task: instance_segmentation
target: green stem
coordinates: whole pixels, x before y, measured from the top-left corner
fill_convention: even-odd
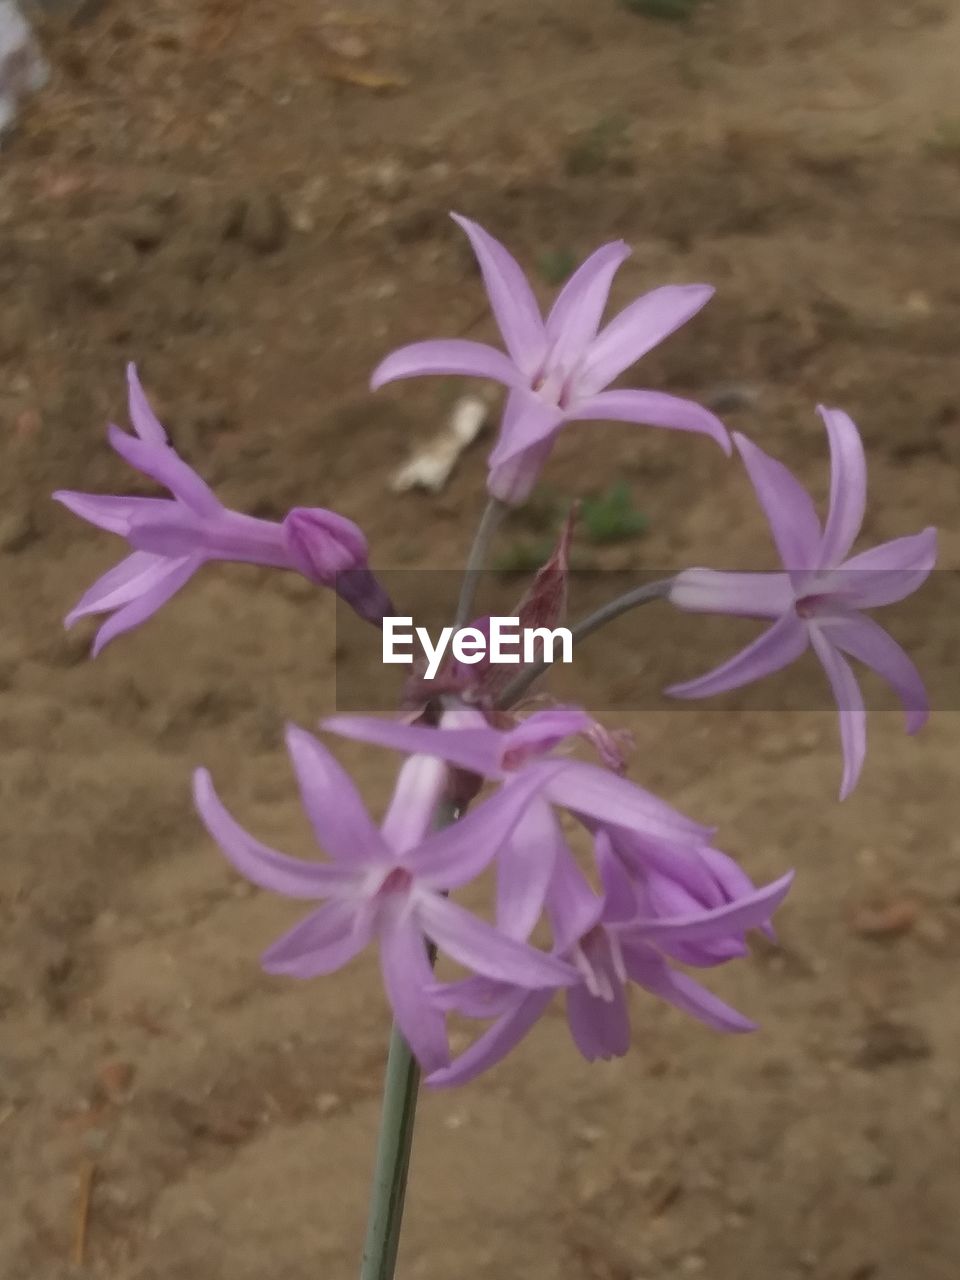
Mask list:
[[[574,626],[571,632],[572,643],[574,647],[591,634],[623,614],[647,603],[666,598],[675,579],[669,577],[641,586],[609,602]],[[546,670],[549,664],[541,661],[522,670],[504,689],[497,702],[497,707],[505,709],[515,704],[526,691]]]
[[[392,1027],[385,1073],[380,1125],[366,1236],[359,1280],[394,1280],[413,1139],[420,1078],[419,1066],[395,1023]],[[456,821],[461,814],[453,804],[444,801],[438,812],[436,826],[442,828]],[[432,966],[435,962],[437,949],[430,943],[427,953]]]
[[[454,626],[461,629],[469,620],[478,583],[479,576],[485,567],[491,543],[502,520],[508,510],[507,506],[495,498],[490,498],[482,516],[468,559],[454,621]]]
[[[419,1067],[399,1029],[394,1025],[391,1035],[385,1077],[381,1121],[367,1231],[359,1280],[394,1280],[413,1135],[420,1075]]]

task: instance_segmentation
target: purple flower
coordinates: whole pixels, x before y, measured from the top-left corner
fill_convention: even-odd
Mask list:
[[[610,419],[706,433],[730,453],[729,437],[719,418],[697,404],[657,391],[605,390],[617,377],[701,309],[714,293],[708,285],[664,286],[638,298],[600,331],[600,324],[615,272],[631,252],[621,240],[605,245],[588,258],[564,286],[545,322],[524,272],[502,244],[469,219],[452,215],[468,236],[479,263],[490,302],[508,354],[485,344],[457,339],[416,343],[393,352],[375,370],[371,383],[374,390],[393,380],[429,374],[456,374],[494,379],[509,388],[500,436],[490,458],[489,493],[505,502],[520,503],[527,497],[549,453],[555,433],[568,421]]]
[[[493,928],[443,896],[475,878],[498,851],[549,774],[530,774],[445,829],[431,833],[447,770],[434,759],[416,755],[405,761],[381,829],[376,827],[346,772],[312,735],[289,726],[287,744],[307,814],[317,838],[332,860],[327,863],[306,863],[263,846],[239,826],[220,803],[207,770],[195,772],[195,804],[207,828],[233,866],[256,885],[295,898],[326,900],[324,904],[270,947],[262,959],[266,971],[304,979],[337,971],[376,938],[386,991],[400,1029],[425,1071],[434,1070],[450,1061],[443,1017],[426,995],[433,978],[425,946],[428,939],[451,958],[484,976],[524,987],[551,987],[574,979],[569,965]]]
[[[445,713],[439,728],[408,724],[395,720],[353,715],[334,716],[321,722],[325,730],[353,739],[399,750],[434,756],[480,777],[507,783],[524,776],[535,763],[558,759],[554,752],[576,736],[592,731],[595,721],[580,708],[560,706],[536,712],[512,729],[492,728],[478,710],[463,708]],[[561,775],[550,776],[543,787],[543,797],[552,804],[592,820],[626,827],[648,836],[693,845],[702,844],[711,831],[685,817],[657,797],[602,767],[567,758]]]
[[[789,890],[792,873],[757,891],[738,868],[732,877],[725,858],[718,877],[705,857],[701,870],[703,883],[713,882],[718,905],[706,906],[690,887],[691,871],[671,872],[669,864],[649,871],[648,880],[657,881],[657,892],[630,873],[617,853],[609,831],[598,832],[595,849],[603,892],[599,897],[590,889],[567,848],[560,852],[546,901],[554,937],[554,953],[568,960],[578,971],[579,981],[565,989],[567,1023],[576,1046],[587,1061],[623,1056],[629,1049],[630,1033],[626,988],[630,981],[721,1032],[746,1032],[755,1025],[688,976],[670,966],[670,957],[693,966],[713,965],[744,951],[743,936],[748,929],[769,926],[769,918]],[[464,1083],[501,1060],[527,1033],[551,1003],[553,990],[524,990],[515,985],[477,977],[434,987],[434,1000],[441,1009],[494,1022],[452,1065],[441,1068],[429,1075],[427,1083],[438,1088]]]
[[[123,497],[59,491],[52,496],[77,515],[95,525],[126,538],[134,550],[87,591],[65,620],[68,627],[81,617],[104,612],[112,615],[98,632],[92,649],[95,657],[110,640],[147,620],[188,581],[201,565],[210,560],[238,561],[300,572],[311,581],[334,588],[365,619],[378,625],[394,608],[367,565],[367,544],[359,528],[344,517],[322,509],[294,508],[280,524],[227,510],[197,473],[177,455],[149,405],[132,364],[128,367],[129,409],[135,437],[112,425],[108,429],[109,443],[126,462],[170,491],[172,498]]]
[[[866,712],[857,679],[844,654],[866,664],[890,684],[904,706],[908,733],[918,732],[930,712],[926,692],[913,662],[889,634],[859,610],[897,602],[921,587],[936,560],[936,529],[928,528],[916,535],[898,538],[851,557],[850,551],[862,525],[866,499],[866,469],[862,443],[854,422],[841,410],[821,408],[831,452],[831,486],[827,524],[822,528],[810,496],[784,466],[737,433],[734,439],[764,511],[786,573],[727,573],[695,568],[677,575],[669,599],[680,609],[775,619],[774,625],[739,653],[703,677],[667,688],[666,693],[683,698],[707,696],[735,689],[786,667],[812,646],[826,673],[838,705],[844,762],[840,799],[850,794],[861,772],[866,750]]]
[[[539,918],[563,838],[553,807],[568,809],[584,822],[616,825],[677,850],[677,856],[702,845],[710,834],[709,829],[688,819],[661,800],[605,768],[567,758],[561,773],[555,773],[556,751],[574,737],[592,731],[595,722],[578,708],[559,707],[534,713],[512,730],[493,729],[478,710],[463,708],[443,714],[440,729],[371,717],[344,715],[324,720],[322,728],[352,739],[439,758],[469,774],[501,782],[508,790],[545,770],[542,791],[531,800],[511,839],[505,841],[498,857],[497,895],[499,919],[509,918],[511,930],[525,937]]]

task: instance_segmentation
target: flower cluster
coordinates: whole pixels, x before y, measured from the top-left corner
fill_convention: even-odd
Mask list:
[[[578,707],[523,704],[519,697],[540,672],[531,669],[508,683],[498,671],[450,667],[434,683],[413,676],[405,718],[335,716],[321,725],[326,733],[397,751],[405,756],[382,824],[374,823],[355,787],[322,740],[292,726],[285,738],[306,813],[327,860],[301,861],[261,844],[226,812],[205,769],[195,774],[195,804],[207,829],[237,871],[268,891],[321,904],[265,952],[267,971],[304,979],[334,972],[374,943],[396,1023],[433,1086],[461,1084],[494,1064],[528,1033],[555,996],[562,992],[572,1039],[587,1060],[623,1055],[630,1045],[627,988],[630,983],[720,1031],[739,1032],[754,1026],[684,971],[716,966],[746,954],[748,931],[766,930],[791,884],[792,871],[760,888],[713,843],[713,832],[627,779],[619,737]],[[760,638],[712,672],[666,691],[679,699],[713,695],[774,673],[813,647],[839,705],[844,762],[841,797],[850,793],[864,764],[866,712],[849,657],[877,670],[901,697],[913,733],[929,714],[922,680],[906,653],[864,610],[903,599],[921,585],[935,564],[937,536],[932,528],[851,556],[866,510],[866,470],[861,438],[848,415],[822,408],[832,463],[829,510],[823,526],[807,493],[785,467],[697,404],[657,391],[608,389],[616,378],[703,307],[713,291],[703,284],[665,286],[639,298],[602,328],[611,281],[629,252],[620,241],[600,248],[572,275],[545,319],[519,266],[502,245],[475,223],[456,217],[476,255],[506,352],[472,341],[420,342],[389,354],[373,374],[373,387],[427,373],[491,378],[508,388],[501,428],[488,462],[492,511],[528,498],[559,429],[573,421],[612,419],[705,434],[742,460],[772,532],[784,569],[769,574],[686,569],[656,591],[625,597],[580,624],[580,635],[637,603],[659,597],[681,610],[747,615],[773,622]],[[295,508],[279,524],[228,510],[171,446],[130,367],[130,415],[135,435],[110,427],[109,442],[125,462],[169,491],[168,498],[103,496],[63,491],[54,496],[75,514],[127,540],[132,552],[89,589],[66,619],[108,613],[93,650],[152,616],[208,560],[230,560],[289,570],[336,592],[375,626],[393,607],[369,566],[366,540],[350,519],[319,508]],[[554,624],[566,609],[572,519],[518,608],[528,621]],[[453,900],[451,895],[491,870],[496,895],[489,922]],[[446,1028],[449,1013],[489,1023],[464,1053],[452,1060]],[[437,950],[466,972],[454,981],[438,981],[431,966]],[[470,563],[482,563],[491,523],[484,519]],[[575,757],[577,742],[595,746],[599,764]],[[457,614],[468,618],[472,597],[469,572]]]

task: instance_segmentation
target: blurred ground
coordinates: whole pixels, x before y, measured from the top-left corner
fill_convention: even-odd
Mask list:
[[[425,335],[490,332],[478,280],[447,209],[475,216],[543,272],[617,235],[635,246],[616,297],[669,281],[712,280],[717,300],[644,366],[643,383],[723,403],[727,419],[825,489],[824,444],[814,402],[842,403],[861,424],[871,459],[870,539],[942,525],[941,566],[958,566],[960,125],[957,115],[960,7],[954,0],[716,0],[687,23],[656,23],[609,0],[415,0],[332,11],[298,0],[274,8],[211,0],[106,1],[43,33],[55,77],[0,152],[0,559],[5,607],[0,640],[0,1038],[0,1272],[5,1280],[301,1280],[355,1276],[373,1150],[387,1018],[371,964],[306,987],[265,978],[255,957],[298,910],[239,885],[200,830],[188,800],[189,769],[204,761],[249,825],[286,848],[309,849],[278,739],[284,718],[308,725],[332,705],[333,604],[297,583],[255,571],[209,571],[148,627],[87,663],[88,634],[63,636],[58,619],[117,550],[48,502],[52,488],[125,489],[128,480],[103,443],[105,421],[123,415],[122,365],[134,357],[178,445],[233,505],[268,516],[296,503],[332,506],[361,521],[385,566],[457,566],[481,499],[484,448],[472,450],[442,497],[387,496],[388,475],[444,417],[461,387],[428,380],[370,397],[368,371],[390,346]],[[633,776],[721,831],[721,842],[760,879],[795,864],[801,874],[782,919],[782,947],[708,979],[764,1025],[757,1037],[723,1041],[647,1000],[635,1003],[635,1051],[623,1062],[590,1068],[575,1055],[556,1012],[506,1064],[474,1087],[424,1099],[401,1259],[404,1280],[674,1280],[701,1275],[716,1280],[954,1280],[959,1273],[960,852],[956,717],[941,713],[914,743],[891,715],[874,718],[865,779],[842,807],[834,716],[702,710],[624,718],[638,734]],[[615,425],[568,432],[546,477],[551,488],[589,494],[622,475],[651,520],[649,535],[598,557],[614,568],[745,560],[767,553],[744,480],[708,442]],[[581,695],[611,706],[644,678],[641,637],[625,631],[621,665],[584,656]],[[380,798],[394,761],[359,749],[346,754]],[[83,1268],[72,1268],[80,1185],[93,1171]]]

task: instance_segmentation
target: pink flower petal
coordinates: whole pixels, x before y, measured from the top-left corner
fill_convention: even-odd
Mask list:
[[[304,979],[327,975],[340,969],[364,949],[372,939],[372,917],[359,913],[354,903],[335,901],[318,909],[275,942],[261,957],[262,968],[268,973]]]
[[[652,836],[659,836],[687,844],[702,842],[710,833],[708,829],[682,815],[663,801],[630,782],[599,767],[573,760],[558,778],[547,784],[546,795],[554,804],[598,821],[627,827]]]
[[[160,445],[168,445],[167,434],[151,408],[141,385],[135,365],[131,362],[127,365],[128,403],[131,422],[138,436],[145,442]]]
[[[375,391],[393,381],[427,375],[456,375],[491,379],[509,386],[517,384],[523,376],[512,361],[500,351],[488,345],[466,340],[450,339],[420,342],[402,347],[388,355],[376,368],[371,378],[371,389]]]
[[[898,602],[919,589],[935,566],[937,555],[937,530],[929,527],[920,533],[891,540],[847,560],[828,580],[837,584],[833,589],[855,608],[877,607]]]
[[[822,629],[812,627],[810,633],[811,642],[825,670],[838,706],[844,765],[840,794],[841,801],[850,794],[858,781],[866,754],[866,717],[861,690],[853,671]]]
[[[621,312],[608,324],[591,345],[577,382],[578,395],[585,397],[591,396],[610,384],[622,373],[699,311],[714,294],[712,286],[696,284],[683,286],[670,285],[652,291],[639,298]]]
[[[462,1054],[449,1067],[433,1072],[425,1082],[432,1088],[450,1087],[466,1083],[498,1063],[524,1038],[543,1014],[553,998],[553,990],[518,993],[509,1011],[504,1014]]]
[[[739,432],[733,438],[765,514],[785,569],[792,574],[818,567],[821,543],[820,523],[810,496],[785,466],[765,453]]]
[[[569,370],[596,337],[615,274],[631,252],[623,241],[616,241],[603,246],[592,254],[567,281],[557,298],[546,322],[546,334],[550,347],[548,366]]]
[[[492,797],[483,801],[458,821],[427,837],[401,861],[415,875],[418,882],[428,888],[440,891],[448,891],[462,886],[475,878],[495,857],[551,776],[564,771],[563,764],[548,770],[530,770],[511,781]]]
[[[90,614],[114,610],[140,597],[165,580],[170,571],[171,561],[145,552],[133,552],[101,576],[84,594],[65,619],[65,626],[70,627],[79,618]]]
[[[432,893],[425,893],[417,896],[417,914],[424,931],[444,953],[480,975],[531,989],[562,986],[576,979],[573,968],[554,955],[544,953],[505,935],[449,900]]]
[[[193,556],[181,560],[169,560],[164,562],[166,569],[165,574],[144,592],[111,616],[100,628],[96,635],[92,648],[92,656],[96,657],[110,641],[140,625],[167,603],[193,575],[202,562]]]
[[[488,464],[492,471],[499,470],[519,455],[545,444],[562,425],[565,420],[565,413],[557,404],[549,402],[539,395],[524,388],[515,388],[509,398],[504,414],[497,442],[488,459]]]
[[[671,969],[663,959],[650,949],[623,947],[623,954],[626,971],[631,980],[657,996],[716,1030],[731,1033],[743,1033],[757,1029],[755,1024],[687,975]]]
[[[502,735],[493,728],[459,729],[443,729],[407,724],[397,720],[353,715],[337,715],[320,722],[324,730],[347,738],[410,753],[421,752],[444,760],[485,777],[498,777],[501,773],[499,762]]]
[[[534,801],[525,812],[508,842],[499,852],[497,867],[496,900],[496,920],[498,929],[508,936],[524,942],[528,939],[541,916],[548,889],[554,873],[558,850],[565,840],[549,805],[541,801]]]
[[[168,489],[188,507],[199,515],[217,515],[222,509],[220,502],[195,470],[182,460],[170,446],[149,443],[130,435],[111,425],[108,429],[108,440],[116,452],[134,468]]]
[[[123,536],[128,534],[131,523],[134,519],[156,514],[174,505],[170,499],[88,494],[74,491],[59,490],[52,494],[53,499],[61,503],[74,514],[96,526],[110,532]]]
[[[523,271],[504,246],[475,222],[453,213],[453,219],[467,235],[478,261],[490,303],[506,347],[514,361],[527,375],[531,376],[545,355],[546,340],[539,306]]]
[[[401,767],[390,803],[381,827],[382,836],[388,846],[397,854],[418,845],[433,827],[438,807],[447,786],[448,772],[446,764],[435,757],[415,753],[407,759]]]
[[[828,432],[831,459],[831,482],[829,510],[820,551],[820,568],[833,568],[847,556],[860,531],[866,507],[866,464],[862,441],[855,425],[848,415],[839,409],[830,409],[819,405],[818,409]]]
[[[774,882],[722,906],[684,916],[675,916],[671,918],[637,917],[624,925],[622,936],[625,942],[635,936],[643,940],[681,940],[687,942],[712,941],[725,935],[738,935],[748,930],[762,928],[785,897],[793,881],[794,873],[790,872]]]
[[[704,434],[715,440],[728,456],[732,451],[729,433],[716,415],[694,402],[660,392],[641,390],[613,390],[601,392],[577,403],[566,415],[568,421],[622,421]]]
[[[874,620],[862,614],[850,617],[824,618],[818,624],[829,641],[850,656],[862,662],[882,677],[893,689],[905,709],[907,733],[914,734],[923,727],[929,716],[929,700],[921,677],[913,661],[896,641]]]
[[[238,872],[259,887],[297,899],[316,899],[349,893],[359,885],[357,875],[343,867],[308,863],[280,853],[259,842],[237,823],[225,808],[216,793],[209,772],[199,768],[194,775],[194,798],[200,816],[209,833]]]
[[[304,808],[319,844],[331,857],[344,866],[360,866],[392,858],[379,830],[372,820],[350,777],[325,747],[312,735],[290,724],[285,735],[287,747],[298,782]]]
[[[683,698],[707,697],[739,688],[781,670],[800,657],[806,649],[809,639],[807,627],[794,613],[788,613],[748,646],[709,673],[695,679],[668,687],[663,691],[669,696]]]
[[[587,1061],[606,1060],[625,1055],[630,1048],[630,1026],[624,986],[618,980],[613,986],[613,1000],[606,1001],[590,994],[583,983],[566,991],[566,1011],[569,1028],[579,1051]]]
[[[383,982],[398,1025],[411,1050],[425,1073],[434,1072],[450,1063],[444,1015],[430,1003],[427,991],[433,977],[423,938],[410,916],[396,912],[386,914],[380,929],[380,957]]]
[[[792,608],[795,599],[789,576],[784,573],[739,573],[716,571],[703,568],[694,568],[680,572],[672,582],[668,596],[671,603],[684,611],[710,613],[761,618],[778,618]]]

